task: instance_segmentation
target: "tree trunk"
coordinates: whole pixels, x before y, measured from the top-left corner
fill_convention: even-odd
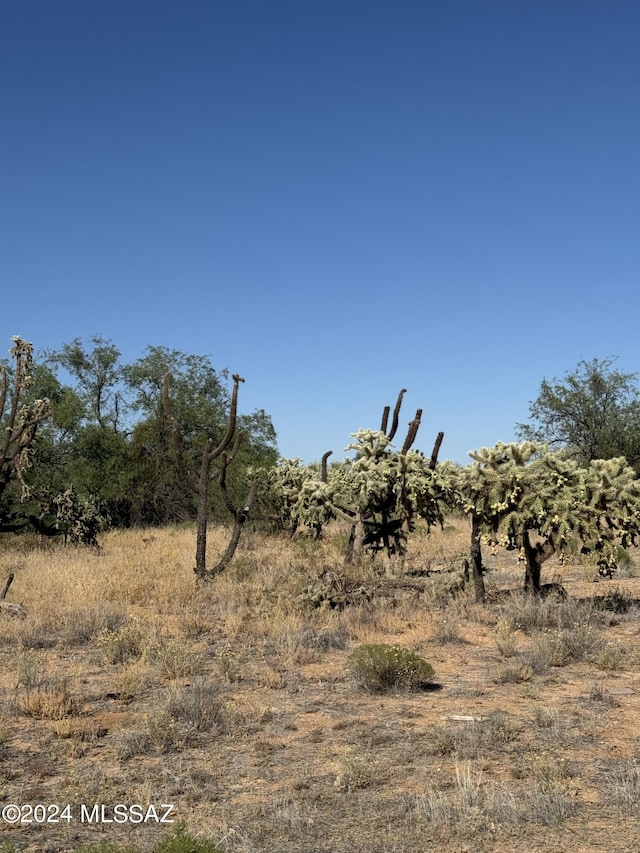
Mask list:
[[[197,512],[197,528],[196,561],[195,573],[199,576],[203,573],[206,573],[206,556],[208,515],[209,509],[208,505],[210,462],[205,452],[203,457],[200,474],[198,493]]]
[[[359,560],[362,556],[364,545],[364,526],[361,520],[357,520],[352,525],[344,563],[350,564]]]
[[[524,589],[525,593],[540,594],[540,583],[541,567],[535,547],[531,543],[528,531],[525,531],[523,538],[523,546],[525,554],[525,570]]]
[[[223,556],[217,564],[208,570],[200,571],[196,570],[197,577],[199,581],[206,581],[210,580],[223,571],[233,558],[240,539],[243,527],[252,509],[256,499],[258,487],[257,480],[252,483],[243,509],[235,513],[235,521],[231,537],[226,550]]]
[[[525,556],[525,569],[524,592],[536,595],[541,595],[541,570],[542,564],[555,552],[555,545],[551,537],[542,543],[532,544],[530,537],[532,531],[525,530],[522,535],[522,539]]]
[[[482,563],[481,542],[481,530],[480,519],[474,514],[471,515],[471,535],[470,558],[475,595],[475,599],[477,603],[483,603],[485,596],[485,589],[483,575],[484,571]]]

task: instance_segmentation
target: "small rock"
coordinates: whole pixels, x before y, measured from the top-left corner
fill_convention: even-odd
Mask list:
[[[458,715],[451,715],[447,718],[454,721],[475,722],[483,722],[488,718],[480,716]]]

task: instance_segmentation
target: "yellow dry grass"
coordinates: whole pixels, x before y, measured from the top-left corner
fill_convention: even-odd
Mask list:
[[[337,853],[413,853],[435,849],[442,851],[636,851],[640,843],[637,820],[640,799],[638,607],[620,613],[596,608],[589,600],[608,591],[611,603],[640,600],[635,554],[627,577],[595,585],[590,565],[547,563],[545,580],[562,581],[571,597],[567,604],[549,600],[535,606],[517,598],[479,606],[451,583],[459,574],[470,536],[465,520],[452,518],[441,532],[416,531],[403,571],[369,564],[343,568],[344,531],[338,529],[321,542],[247,533],[232,565],[210,584],[197,589],[192,571],[196,536],[191,528],[114,532],[103,537],[101,550],[27,547],[21,539],[0,542],[0,579],[16,574],[7,599],[24,604],[26,619],[0,618],[0,801],[93,804],[172,802],[192,833],[217,840],[227,853],[315,850]],[[417,650],[436,668],[435,689],[416,693],[368,694],[347,674],[346,658],[358,644],[395,643]],[[151,852],[163,826],[48,826],[0,825],[0,842],[25,850],[69,851],[106,837]],[[365,587],[372,596],[342,608],[311,607],[306,589],[334,583],[347,592]],[[522,570],[513,554],[487,555],[489,589],[519,586]],[[224,550],[230,531],[213,527],[208,535],[211,561]]]

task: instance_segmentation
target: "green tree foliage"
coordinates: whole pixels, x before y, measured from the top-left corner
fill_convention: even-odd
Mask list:
[[[20,499],[19,477],[28,465],[29,504],[20,511],[72,537],[69,519],[69,495],[73,495],[72,503],[86,514],[95,512],[114,526],[159,524],[195,518],[197,503],[176,469],[170,429],[162,408],[162,376],[171,374],[176,410],[184,436],[185,454],[198,460],[208,436],[222,435],[230,404],[226,371],[216,372],[207,358],[158,347],[149,347],[143,358],[130,365],[122,364],[119,350],[111,341],[95,336],[86,344],[79,338],[46,355],[39,364],[28,351],[28,370],[20,368],[28,379],[19,380],[20,405],[30,412],[47,400],[47,416],[39,425],[37,439],[30,442],[28,454],[18,455],[12,464],[10,508]],[[269,417],[263,410],[237,417],[246,438],[228,485],[231,495],[245,495],[251,466],[271,465],[276,459],[275,433]],[[226,511],[218,494],[212,499],[211,512],[221,517]],[[14,368],[6,364],[8,406]]]
[[[198,468],[208,440],[219,445],[228,427],[231,398],[228,388],[228,371],[215,371],[207,357],[189,355],[163,347],[148,347],[144,356],[124,370],[124,378],[131,395],[131,407],[138,417],[131,436],[133,517],[136,523],[154,524],[193,518],[196,512],[196,501],[193,491],[188,488],[178,468],[173,450],[171,428],[162,404],[163,383],[165,375],[171,377],[171,408],[180,430],[182,451],[189,468]],[[244,436],[234,466],[230,469],[227,486],[232,499],[239,502],[245,498],[254,469],[273,465],[277,457],[275,432],[270,417],[261,409],[249,414],[238,414],[237,425]],[[225,518],[226,510],[219,492],[211,489],[210,511],[214,517]]]
[[[48,353],[48,362],[55,367],[60,367],[67,371],[74,381],[76,394],[84,406],[84,418],[86,422],[93,423],[116,432],[121,431],[126,416],[127,406],[125,395],[122,387],[123,369],[120,363],[120,352],[112,342],[99,336],[91,337],[92,348],[87,349],[79,337],[68,344],[64,344],[60,350]]]
[[[517,425],[519,438],[547,443],[553,448],[563,448],[582,465],[596,459],[607,459],[622,456],[640,473],[640,393],[636,384],[637,374],[623,372],[614,368],[615,358],[610,357],[602,360],[581,361],[573,371],[567,373],[563,380],[542,381],[538,397],[529,405],[530,423]]]
[[[50,467],[39,466],[41,471],[46,470],[48,492],[62,494],[71,486],[81,501],[87,500],[104,521],[119,526],[126,526],[131,522],[129,437],[126,431],[128,407],[119,350],[112,342],[95,335],[87,348],[79,338],[59,350],[46,353],[46,363],[40,367],[40,380],[51,389],[53,413],[50,430],[39,448],[41,462],[48,454]],[[71,385],[64,385],[58,374],[71,381]]]

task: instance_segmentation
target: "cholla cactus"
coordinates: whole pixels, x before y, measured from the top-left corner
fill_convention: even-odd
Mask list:
[[[470,454],[475,463],[470,468],[461,470],[458,482],[461,506],[472,517],[472,555],[474,547],[473,537],[483,532],[488,545],[521,549],[526,567],[525,588],[539,593],[541,564],[555,552],[564,552],[572,543],[581,542],[584,550],[599,552],[601,566],[613,571],[618,546],[625,547],[633,542],[640,531],[640,483],[624,459],[595,460],[585,469],[561,453],[550,452],[545,445],[532,442],[520,444],[498,444],[493,448],[485,448]]]
[[[422,517],[429,526],[442,523],[442,504],[450,498],[450,488],[443,468],[433,467],[424,455],[416,451],[397,452],[386,435],[382,431],[361,430],[353,435],[355,442],[346,448],[356,452],[355,458],[344,463],[340,472],[341,484],[339,495],[343,502],[342,511],[361,522],[364,528],[364,547],[374,552],[384,549],[389,556],[405,554],[408,534],[413,530],[416,517]]]
[[[322,473],[309,466],[304,466],[299,458],[281,459],[268,473],[268,486],[269,496],[278,514],[280,523],[293,535],[300,525],[310,528],[314,531],[316,538],[321,538],[323,527],[336,516],[333,504],[335,494],[335,480],[330,484],[322,479]]]
[[[97,534],[103,530],[107,523],[107,519],[101,513],[93,499],[80,497],[72,486],[70,488],[54,497],[51,503],[55,514],[55,527],[63,533],[65,541],[74,544],[89,545],[98,548]]]
[[[12,481],[16,480],[21,484],[23,502],[29,497],[29,489],[24,476],[31,463],[33,444],[39,424],[51,415],[50,401],[44,399],[28,404],[21,403],[24,392],[30,388],[32,383],[31,372],[33,364],[33,345],[14,335],[10,354],[14,361],[11,389],[9,373],[6,366],[0,367],[0,424],[2,428],[2,435],[0,439],[0,497]],[[14,518],[12,529],[17,523]]]
[[[404,388],[400,393],[394,410],[391,428],[387,431],[390,408],[385,408],[380,430],[363,429],[352,435],[354,441],[345,450],[355,451],[354,457],[326,471],[326,453],[320,471],[302,465],[299,459],[283,460],[272,470],[270,477],[272,492],[286,527],[294,531],[300,523],[316,530],[318,537],[324,525],[336,517],[351,522],[352,532],[348,557],[365,549],[374,554],[384,550],[388,556],[404,557],[408,535],[413,529],[416,517],[421,517],[430,525],[442,522],[442,502],[451,500],[451,489],[445,470],[435,464],[443,433],[438,436],[431,458],[411,449],[419,427],[422,413],[420,409],[410,424],[401,450],[397,451],[391,442],[397,431]]]

